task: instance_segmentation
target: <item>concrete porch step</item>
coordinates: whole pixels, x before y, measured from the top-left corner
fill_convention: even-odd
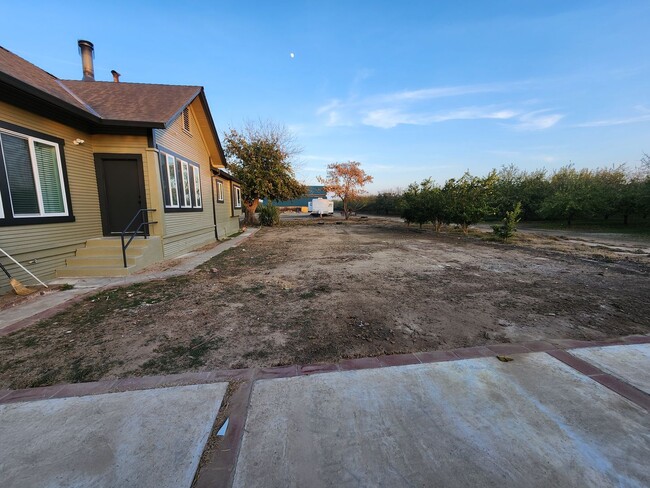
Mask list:
[[[95,246],[80,248],[76,250],[76,257],[94,257],[98,256],[115,257],[122,257],[122,250],[120,246],[105,247]],[[134,247],[130,246],[127,250],[127,257],[138,257],[143,255],[145,248],[142,246],[138,246]]]
[[[108,237],[102,238],[91,239],[85,242],[86,248],[97,247],[116,247],[121,249],[121,239],[118,237]],[[139,236],[134,238],[130,245],[129,244],[129,249],[133,248],[142,247],[147,247],[150,241],[159,239],[155,237],[149,237],[147,240]],[[125,242],[129,240],[126,238]]]
[[[80,256],[69,258],[65,261],[68,267],[89,267],[93,266],[106,267],[123,267],[124,264],[122,254],[114,256],[103,256],[99,255],[87,256]],[[136,265],[139,256],[135,257],[127,256],[127,265],[132,266]]]
[[[113,277],[126,276],[132,273],[136,266],[131,266],[128,268],[112,266],[66,266],[65,268],[57,269],[56,273],[57,277]]]
[[[74,257],[67,258],[65,267],[56,270],[56,277],[96,277],[103,276],[112,277],[128,275],[152,263],[162,260],[162,243],[160,237],[153,236],[146,239],[138,237],[132,241],[127,250],[127,268],[124,267],[121,241],[120,237],[112,237],[91,239],[86,242],[84,247],[77,249]]]

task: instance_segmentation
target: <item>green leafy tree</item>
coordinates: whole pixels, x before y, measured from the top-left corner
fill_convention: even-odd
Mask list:
[[[633,180],[637,186],[637,194],[636,198],[638,211],[645,219],[650,213],[650,155],[644,153],[644,155],[641,159],[641,166],[638,171]]]
[[[532,171],[531,173],[525,172],[519,186],[519,200],[522,204],[522,219],[527,220],[532,220],[541,218],[541,210],[543,203],[549,196],[552,192],[549,179],[545,169]]]
[[[520,218],[522,211],[522,207],[520,202],[517,202],[511,211],[507,211],[501,225],[493,225],[492,227],[494,232],[497,236],[505,241],[513,237],[517,230],[517,225],[521,219]]]
[[[494,188],[498,178],[496,172],[492,171],[485,177],[472,176],[468,171],[459,179],[451,179],[446,182],[442,190],[445,210],[444,215],[445,223],[454,223],[460,225],[464,233],[467,234],[469,226],[483,220],[488,216],[494,213],[493,203],[494,199]]]
[[[550,185],[545,170],[537,170],[530,173],[519,169],[513,164],[507,166],[503,166],[498,173],[498,178],[494,190],[494,206],[497,214],[503,215],[514,207],[518,201],[522,204],[522,218],[526,220],[532,220],[540,218],[540,209],[543,202],[550,194]]]
[[[403,194],[401,200],[401,210],[400,215],[408,224],[413,223],[417,223],[420,228],[429,221],[430,217],[427,208],[427,193],[430,189],[432,180],[428,179],[419,184],[415,183],[410,184],[407,189]]]
[[[242,181],[242,199],[245,210],[245,222],[251,225],[255,223],[255,215],[260,199],[277,200],[297,198],[306,193],[306,187],[296,180],[292,159],[300,152],[295,144],[291,135],[284,126],[271,122],[261,122],[256,124],[248,122],[242,130],[231,129],[224,135],[225,150],[230,169],[235,177]]]
[[[442,226],[447,220],[448,207],[445,194],[441,188],[430,181],[432,180],[425,180],[426,185],[423,189],[421,198],[423,207],[428,219],[434,226],[434,231],[439,232]]]
[[[541,213],[545,218],[556,219],[563,219],[567,221],[567,225],[571,226],[573,221],[579,217],[589,217],[593,215],[594,207],[593,198],[590,198],[590,180],[591,176],[589,170],[585,170],[577,171],[572,165],[561,168],[552,175],[550,184],[552,192],[543,203],[541,209]]]
[[[398,215],[400,210],[399,207],[400,193],[396,191],[387,191],[381,192],[374,198],[374,203],[372,206],[374,212],[379,215]]]
[[[513,164],[502,166],[498,173],[498,179],[494,186],[493,199],[493,206],[495,210],[499,215],[503,215],[513,207],[521,198],[522,188],[522,184],[527,174],[518,168]]]
[[[624,164],[617,167],[596,169],[587,179],[589,198],[591,202],[592,212],[596,215],[601,216],[606,220],[612,215],[618,213],[628,214],[634,210],[633,199],[633,192],[626,191],[630,189],[628,185]]]

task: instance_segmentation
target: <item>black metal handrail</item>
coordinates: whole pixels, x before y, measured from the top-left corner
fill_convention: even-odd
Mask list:
[[[128,268],[126,250],[143,226],[147,226],[147,228],[144,234],[144,238],[147,239],[149,231],[148,225],[157,224],[158,222],[148,220],[148,212],[155,212],[157,209],[139,209],[136,213],[133,218],[121,233],[121,241],[124,267]],[[141,215],[143,216],[143,220],[133,232],[128,230]],[[125,245],[125,236],[128,234],[131,236]]]

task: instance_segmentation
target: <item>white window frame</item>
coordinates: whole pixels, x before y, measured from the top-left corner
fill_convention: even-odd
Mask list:
[[[165,201],[165,209],[172,211],[203,211],[203,206],[200,167],[197,163],[186,161],[163,149],[158,150],[164,159],[164,169],[161,169],[161,178],[166,178],[166,185],[165,198],[169,200],[169,204]],[[176,189],[178,200],[174,203],[172,188]],[[175,187],[171,183],[172,172],[175,177]],[[165,181],[162,181],[163,187],[165,186]]]
[[[189,163],[183,160],[179,160],[180,164],[181,182],[183,194],[183,198],[181,206],[183,208],[192,208],[192,200],[191,181],[190,176]]]
[[[0,193],[0,219],[4,219],[4,212],[3,207],[2,196]]]
[[[36,137],[30,136],[6,129],[0,129],[0,133],[5,133],[11,136],[27,140],[30,156],[32,169],[32,173],[34,180],[38,205],[39,209],[39,213],[25,214],[15,214],[13,210],[13,204],[10,185],[8,196],[12,214],[14,219],[47,217],[65,217],[69,216],[69,212],[67,200],[67,190],[64,179],[61,155],[59,144]],[[35,152],[34,144],[35,142],[54,147],[57,161],[59,180],[64,212],[46,213],[44,210],[43,198]],[[3,162],[6,171],[6,158],[4,152],[4,145],[0,144],[2,152]],[[0,209],[0,217],[4,218],[4,213]],[[9,185],[8,176],[7,183]]]
[[[234,208],[236,209],[240,209],[242,208],[241,189],[239,186],[233,186],[234,190]]]
[[[167,184],[169,200],[169,205],[167,205],[167,208],[180,208],[180,195],[178,181],[178,175],[176,171],[176,158],[173,156],[166,153],[162,153],[165,155],[165,164],[167,179]],[[174,173],[174,183],[176,191],[176,203],[174,203],[172,188],[171,171],[175,172]]]
[[[202,208],[202,194],[200,172],[200,167],[194,165],[190,165],[192,171],[192,177],[194,185],[194,199],[193,208]]]
[[[225,201],[225,194],[224,185],[222,181],[221,180],[217,180],[217,203],[224,203]]]

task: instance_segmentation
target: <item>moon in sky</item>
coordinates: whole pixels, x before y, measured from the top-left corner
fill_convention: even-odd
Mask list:
[[[292,59],[295,57],[295,54],[292,52],[291,51],[290,56]]]

